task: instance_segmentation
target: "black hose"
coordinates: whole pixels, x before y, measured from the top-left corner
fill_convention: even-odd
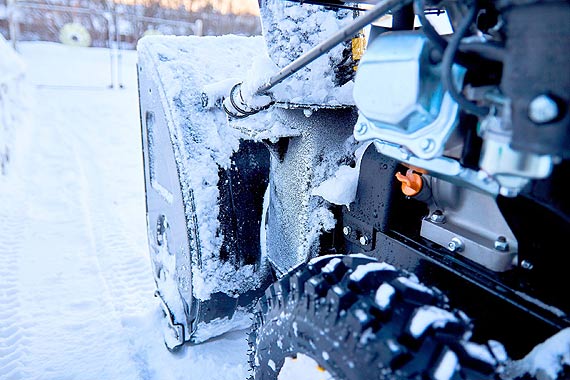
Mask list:
[[[476,18],[478,11],[478,7],[476,2],[474,2],[467,15],[461,22],[456,31],[450,40],[442,58],[442,82],[445,89],[458,104],[462,108],[467,112],[480,117],[486,116],[489,112],[489,108],[485,107],[479,106],[465,98],[463,94],[456,88],[453,81],[452,68],[455,56],[459,48],[462,39],[465,35]]]
[[[463,43],[459,45],[459,50],[463,52],[470,53],[468,52],[477,53],[481,57],[490,60],[499,62],[503,62],[505,58],[506,52],[504,47],[497,44],[492,43],[488,42],[475,42],[471,43]]]
[[[446,50],[448,43],[435,29],[428,19],[425,13],[425,0],[414,0],[413,7],[414,5],[414,10],[419,19],[421,23],[423,32],[436,46],[442,53]]]

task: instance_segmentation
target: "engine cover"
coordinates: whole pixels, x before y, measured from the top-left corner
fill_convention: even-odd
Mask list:
[[[355,82],[354,95],[355,102],[360,112],[360,116],[354,131],[355,138],[360,141],[373,140],[377,143],[385,143],[398,146],[423,159],[430,159],[441,155],[446,141],[456,125],[459,105],[443,89],[440,78],[439,65],[433,62],[431,55],[431,48],[426,37],[415,32],[394,32],[380,35],[369,46],[359,66]],[[457,85],[461,84],[464,70],[455,64],[453,74]]]

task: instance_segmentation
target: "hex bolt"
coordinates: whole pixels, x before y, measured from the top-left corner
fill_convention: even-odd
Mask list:
[[[343,229],[343,234],[346,236],[350,236],[351,232],[352,232],[352,228],[349,226],[344,226]]]
[[[454,236],[448,244],[448,249],[453,252],[461,252],[464,250],[465,246],[463,242],[460,238]]]
[[[503,252],[505,252],[509,250],[509,245],[506,238],[504,236],[500,236],[495,240],[494,245],[495,250]]]
[[[425,139],[421,142],[420,146],[423,151],[427,153],[431,151],[435,145],[434,141],[433,140],[428,138],[429,139]]]
[[[367,124],[363,122],[360,122],[356,127],[356,132],[361,135],[363,135],[367,132],[368,128]]]
[[[435,210],[430,216],[430,220],[434,223],[436,223],[440,224],[445,222],[445,216],[441,210]]]
[[[534,266],[530,261],[524,260],[523,260],[520,265],[523,269],[528,270],[532,270]]]
[[[364,246],[368,245],[370,241],[370,239],[365,235],[364,235],[359,238],[359,240],[360,244]]]
[[[538,124],[547,123],[557,118],[559,114],[559,109],[557,103],[550,96],[542,94],[536,97],[530,102],[529,107],[529,116],[530,120]]]

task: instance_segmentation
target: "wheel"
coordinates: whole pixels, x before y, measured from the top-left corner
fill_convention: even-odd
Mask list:
[[[269,287],[257,306],[256,321],[249,340],[252,351],[250,360],[255,380],[294,379],[310,378],[312,370],[316,370],[323,378],[340,380],[375,379],[395,380],[412,379],[456,380],[475,379],[498,379],[498,368],[506,359],[501,344],[494,342],[483,345],[470,342],[472,324],[464,313],[449,308],[446,298],[439,290],[422,285],[413,274],[397,270],[393,267],[362,255],[324,256],[296,268]],[[304,367],[297,370],[308,377],[289,377],[296,371],[296,367]]]

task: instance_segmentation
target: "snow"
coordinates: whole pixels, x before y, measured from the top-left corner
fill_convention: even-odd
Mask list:
[[[390,304],[392,296],[395,294],[395,289],[390,284],[384,283],[377,290],[375,294],[375,303],[379,306],[381,310],[386,310]]]
[[[306,4],[299,6],[293,3],[276,0],[264,0],[268,5],[261,8],[262,18],[262,28],[269,47],[268,52],[273,64],[268,63],[266,67],[277,67],[281,69],[303,54],[341,29],[352,20],[352,11],[340,11],[337,18],[336,12],[324,11],[322,7]],[[325,104],[333,106],[354,104],[352,96],[353,81],[351,81],[340,87],[336,86],[334,69],[329,62],[338,62],[342,60],[343,46],[339,45],[272,89],[272,94],[275,100],[282,102],[298,104]],[[270,69],[263,72],[269,73]]]
[[[496,364],[496,361],[489,350],[486,346],[477,344],[470,342],[464,342],[463,345],[466,351],[471,357],[476,358],[484,362],[494,365]]]
[[[321,271],[324,273],[333,273],[337,266],[342,262],[340,258],[332,258],[328,264],[323,267]]]
[[[537,346],[526,356],[523,359],[513,362],[507,367],[506,374],[509,378],[513,378],[529,374],[534,378],[541,380],[555,380],[562,369],[562,365],[570,366],[570,327],[560,331],[556,334]]]
[[[410,324],[409,329],[410,334],[415,338],[419,337],[431,326],[438,327],[442,327],[449,322],[456,322],[457,318],[450,312],[434,306],[421,306],[415,313]]]
[[[11,47],[7,41],[0,35],[0,72],[0,174],[4,174],[8,172],[14,141],[14,134],[19,125],[24,124],[28,122],[26,107],[18,106],[23,105],[28,101],[27,87],[25,85],[25,64],[22,60]]]
[[[434,380],[450,380],[454,374],[456,369],[458,365],[458,359],[456,355],[453,351],[448,350],[444,354],[433,375]]]
[[[212,293],[221,292],[233,296],[238,292],[245,292],[257,284],[260,276],[255,276],[253,265],[248,265],[236,269],[232,263],[220,260],[220,249],[224,238],[220,233],[218,197],[219,168],[230,168],[232,155],[239,149],[239,139],[248,137],[229,125],[225,113],[219,109],[209,109],[205,113],[202,104],[202,95],[206,94],[209,104],[216,102],[222,92],[232,86],[228,79],[245,75],[251,64],[249,59],[264,52],[259,50],[263,45],[260,37],[239,37],[235,36],[199,37],[147,36],[139,41],[138,48],[139,63],[145,72],[150,72],[150,78],[159,89],[161,103],[166,112],[169,131],[179,169],[186,180],[182,183],[187,220],[198,220],[196,228],[201,244],[200,258],[193,251],[192,282],[194,295],[201,300],[208,300]],[[260,128],[265,128],[266,124],[260,124]]]
[[[9,173],[0,176],[0,379],[201,379],[245,379],[248,373],[246,331],[241,330],[196,346],[186,346],[173,355],[164,346],[160,325],[162,320],[160,307],[155,296],[147,245],[143,179],[134,52],[123,54],[125,90],[108,90],[109,50],[72,48],[50,43],[20,43],[24,63],[28,66],[28,82],[37,86],[28,104],[12,105],[20,111],[30,110],[31,124],[17,124]],[[0,55],[0,65],[9,64],[6,55]]]
[[[367,264],[358,266],[354,272],[350,276],[350,280],[357,282],[361,281],[368,273],[376,271],[393,271],[396,269],[392,265],[382,262],[372,262]]]

